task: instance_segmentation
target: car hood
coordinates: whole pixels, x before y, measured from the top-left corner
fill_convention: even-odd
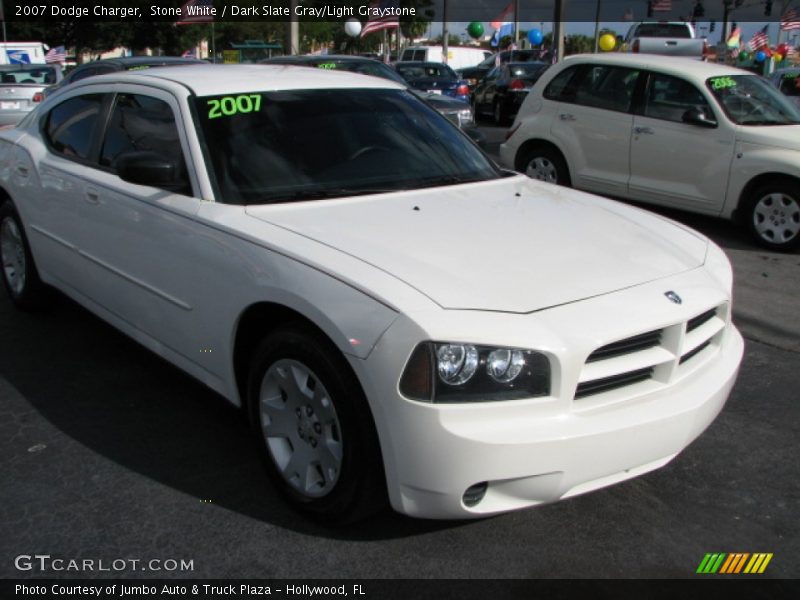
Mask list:
[[[403,281],[445,308],[486,310],[525,313],[620,290],[696,268],[704,262],[707,239],[655,215],[612,201],[520,176],[479,183],[343,199],[248,207],[247,214],[353,256]],[[326,267],[336,276],[335,259]]]
[[[781,126],[740,126],[737,138],[742,142],[768,146],[784,148],[794,150],[800,150],[800,125],[783,125]]]

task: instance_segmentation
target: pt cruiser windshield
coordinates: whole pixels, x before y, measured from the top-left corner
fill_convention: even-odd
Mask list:
[[[800,111],[780,93],[762,78],[750,75],[733,75],[727,76],[713,77],[707,80],[706,84],[731,120],[740,125],[787,125],[800,124]]]
[[[197,117],[208,148],[208,160],[222,198],[227,203],[250,205],[340,197],[479,181],[501,177],[501,173],[460,131],[434,110],[404,90],[370,89],[325,89],[314,90],[266,92],[195,98]]]

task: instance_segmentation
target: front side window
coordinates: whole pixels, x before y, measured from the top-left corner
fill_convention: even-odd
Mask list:
[[[81,96],[74,97],[61,103],[51,110],[46,118],[45,131],[45,136],[54,151],[66,157],[84,159],[88,159],[90,155],[93,137],[104,100],[104,94],[89,94]]]
[[[412,189],[499,178],[502,174],[461,132],[433,109],[406,90],[374,89],[329,89],[325,90],[299,90],[204,97],[195,99],[200,130],[209,150],[207,159],[224,202],[239,204],[264,204],[329,198]]]
[[[754,75],[729,75],[709,78],[706,82],[708,88],[731,120],[738,124],[747,126],[770,125],[791,125],[800,123],[800,110],[774,87],[761,77]]]
[[[682,79],[662,74],[653,74],[650,79],[644,109],[644,116],[648,117],[676,122],[682,122],[685,111],[695,108],[701,110],[708,119],[714,119],[713,112],[700,91],[692,84]]]
[[[188,180],[178,130],[172,110],[168,104],[160,99],[138,94],[119,94],[116,99],[103,142],[100,157],[100,165],[114,169],[116,160],[120,157],[135,152],[152,152],[174,164],[180,184],[169,189],[183,193],[189,193]]]

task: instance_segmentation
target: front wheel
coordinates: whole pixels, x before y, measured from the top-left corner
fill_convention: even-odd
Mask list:
[[[790,181],[780,181],[759,187],[751,196],[746,214],[750,232],[759,244],[770,249],[780,251],[787,251],[796,247],[800,241],[800,185]]]
[[[4,201],[0,207],[0,260],[2,264],[2,277],[4,286],[14,304],[19,308],[25,310],[33,310],[41,307],[46,299],[47,290],[39,277],[21,221],[11,201]]]
[[[299,326],[275,331],[264,339],[252,362],[248,388],[248,398],[252,421],[272,480],[285,497],[297,508],[330,524],[348,523],[361,519],[385,507],[385,483],[379,446],[369,407],[359,384],[344,358],[330,342],[308,328]]]
[[[567,166],[561,154],[555,149],[545,146],[539,146],[525,151],[520,162],[522,172],[531,178],[560,185],[569,186],[571,182]]]

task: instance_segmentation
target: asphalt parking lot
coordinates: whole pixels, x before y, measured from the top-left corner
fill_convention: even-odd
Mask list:
[[[242,415],[219,397],[68,300],[62,300],[43,315],[15,312],[4,293],[0,298],[0,577],[108,577],[108,572],[19,571],[14,564],[18,555],[48,554],[54,557],[111,561],[121,559],[192,561],[192,571],[145,571],[131,566],[110,575],[131,577],[388,578],[635,578],[691,577],[707,552],[766,552],[775,554],[763,577],[800,578],[800,408],[796,384],[800,363],[800,253],[781,255],[757,249],[742,232],[723,222],[669,211],[664,213],[704,232],[725,248],[736,267],[734,319],[746,337],[746,353],[737,385],[720,417],[699,440],[663,469],[614,487],[558,503],[476,522],[429,522],[387,513],[357,527],[329,530],[304,520],[283,504],[267,481]],[[485,126],[490,152],[495,151],[504,131]]]

